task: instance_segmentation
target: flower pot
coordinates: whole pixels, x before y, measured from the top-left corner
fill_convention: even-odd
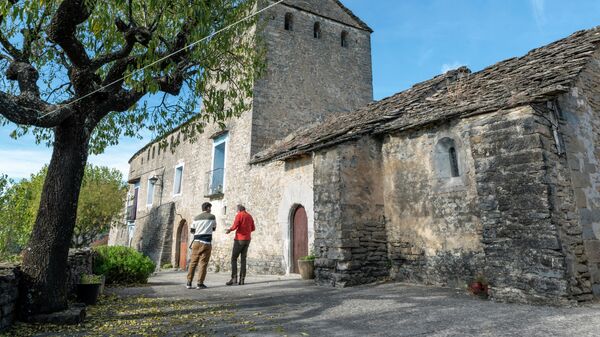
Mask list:
[[[92,305],[96,304],[100,291],[101,284],[77,284],[76,293],[78,301],[84,303],[88,305]]]
[[[310,279],[314,279],[314,260],[298,260],[298,265],[300,274],[302,278],[306,280]]]

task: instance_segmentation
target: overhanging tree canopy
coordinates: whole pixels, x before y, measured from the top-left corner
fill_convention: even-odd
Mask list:
[[[223,121],[248,109],[253,81],[264,60],[252,33],[255,20],[244,20],[209,39],[202,40],[192,48],[184,47],[229,26],[250,14],[257,6],[254,0],[3,0],[0,5],[0,69],[4,73],[0,88],[0,112],[2,124],[12,123],[16,125],[14,138],[31,131],[38,141],[53,145],[53,153],[43,191],[35,226],[23,262],[25,301],[24,314],[56,311],[66,307],[66,290],[64,286],[64,274],[69,243],[73,230],[81,182],[88,153],[100,153],[106,146],[117,144],[120,135],[137,136],[146,129],[158,136],[191,119],[181,131],[192,138],[205,122]],[[199,96],[203,105],[202,114],[192,120],[198,110]],[[145,100],[150,95],[156,99]]]

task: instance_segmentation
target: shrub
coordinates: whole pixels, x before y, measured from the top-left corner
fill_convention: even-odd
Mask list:
[[[80,284],[101,284],[102,282],[102,275],[98,275],[82,274],[80,280]]]
[[[101,274],[106,275],[106,284],[132,284],[147,283],[147,279],[156,267],[153,261],[149,258],[131,248],[119,246],[101,246],[94,249],[96,253],[94,259],[93,270],[95,274]]]
[[[162,269],[172,269],[173,267],[171,263],[165,263],[167,264],[163,264],[161,268]]]
[[[308,255],[306,256],[300,257],[300,260],[309,261],[314,261],[316,259],[315,255],[311,254],[312,255]]]

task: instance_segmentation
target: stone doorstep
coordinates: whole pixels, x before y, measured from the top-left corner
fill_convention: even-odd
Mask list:
[[[71,305],[68,309],[61,311],[48,314],[44,314],[36,315],[29,317],[26,320],[31,323],[55,324],[62,325],[73,325],[78,324],[83,322],[86,316],[86,308],[84,304],[76,303]]]

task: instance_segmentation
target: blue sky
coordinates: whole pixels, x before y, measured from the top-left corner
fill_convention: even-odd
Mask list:
[[[371,0],[343,0],[341,1],[375,30],[372,39],[374,99],[380,99],[406,89],[414,84],[461,65],[467,65],[472,71],[477,71],[504,59],[525,54],[529,50],[549,43],[581,29],[585,29],[600,25],[600,1],[593,0]],[[37,171],[49,161],[51,150],[41,145],[35,145],[32,139],[26,137],[15,141],[7,137],[12,128],[4,127],[0,129],[0,172],[15,178],[26,177]],[[120,145],[108,149],[104,155],[90,157],[90,163],[118,168],[126,174],[130,156],[149,140],[122,139]]]

